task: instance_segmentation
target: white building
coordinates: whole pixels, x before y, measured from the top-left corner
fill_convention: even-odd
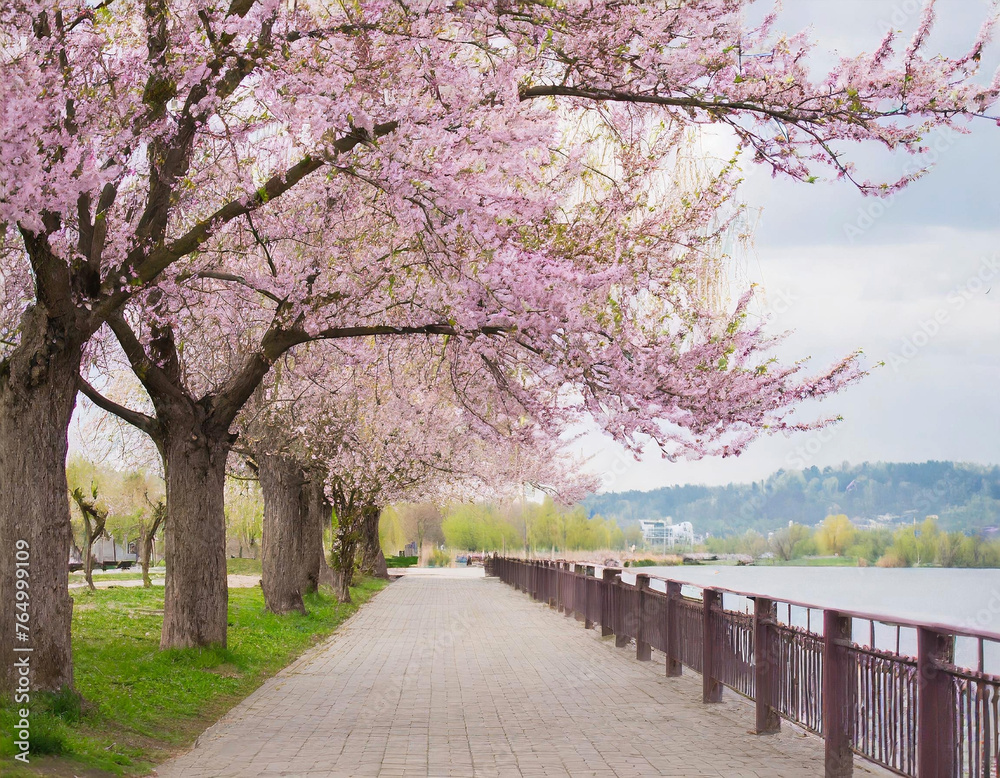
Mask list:
[[[663,520],[643,520],[639,522],[645,544],[652,550],[660,548],[664,549],[673,548],[677,546],[691,546],[695,543],[692,522],[673,523],[670,517]]]

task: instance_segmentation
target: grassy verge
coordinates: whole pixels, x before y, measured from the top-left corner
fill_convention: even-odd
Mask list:
[[[250,559],[246,558],[229,558],[227,561],[227,572],[230,574],[255,575],[260,575],[262,571],[262,564],[261,560]]]
[[[74,696],[33,696],[30,715],[31,768],[24,768],[14,761],[13,731],[18,720],[13,706],[0,707],[0,776],[60,775],[73,776],[140,775],[193,741],[201,731],[302,652],[326,636],[384,585],[382,581],[364,580],[352,591],[353,605],[341,605],[325,593],[310,594],[306,599],[308,614],[279,617],[265,612],[260,588],[230,590],[228,648],[159,651],[158,646],[162,621],[163,587],[74,591],[73,640],[76,685],[84,700],[82,707]]]
[[[106,573],[95,571],[93,577],[95,583],[102,582],[108,582],[132,580],[141,580],[142,576],[141,571],[137,572],[120,572],[116,573],[108,572]],[[69,576],[69,583],[85,583],[86,579],[83,573],[71,573]],[[162,578],[165,573],[164,568],[155,568],[150,571],[150,578]]]
[[[775,559],[765,563],[759,560],[757,564],[769,564],[773,566],[793,566],[816,567],[849,567],[858,565],[858,560],[853,557],[838,557],[828,556],[826,557],[807,557],[797,558],[785,561]]]

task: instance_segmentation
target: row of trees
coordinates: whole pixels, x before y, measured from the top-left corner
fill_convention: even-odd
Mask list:
[[[625,534],[616,522],[598,517],[588,517],[582,506],[563,507],[547,496],[541,503],[533,502],[510,503],[499,506],[481,503],[452,506],[446,511],[442,524],[443,539],[447,545],[456,549],[495,551],[529,548],[533,551],[545,551],[625,549],[627,543]]]
[[[939,515],[942,525],[950,530],[971,531],[1000,524],[1000,467],[964,463],[931,461],[923,463],[867,463],[798,470],[781,470],[759,482],[713,486],[687,485],[593,496],[584,501],[589,511],[613,517],[624,524],[641,519],[681,515],[704,531],[719,534],[755,530],[762,532],[791,520],[815,527],[826,515],[843,513],[862,520],[873,520],[886,514],[920,520],[927,515]]]
[[[745,320],[747,296],[727,311],[710,308],[704,282],[715,265],[739,174],[734,161],[693,180],[681,173],[688,127],[711,123],[727,127],[755,160],[804,182],[825,167],[869,193],[892,192],[917,174],[884,185],[862,179],[842,155],[844,143],[869,142],[916,154],[928,128],[983,113],[997,98],[1000,81],[980,86],[973,79],[992,21],[958,59],[924,54],[933,9],[904,48],[890,32],[876,52],[841,61],[833,72],[814,79],[806,68],[809,41],[773,32],[774,17],[748,27],[742,1],[716,0],[665,8],[644,0],[495,7],[489,2],[430,5],[281,3],[264,0],[115,2],[13,0],[0,10],[0,101],[5,105],[0,182],[0,546],[29,545],[33,688],[72,686],[69,597],[64,566],[73,530],[66,490],[67,431],[79,393],[139,429],[154,445],[165,474],[167,576],[162,647],[226,644],[226,471],[244,469],[261,481],[264,594],[274,611],[301,610],[301,593],[327,574],[319,529],[330,508],[339,522],[332,558],[344,594],[352,556],[386,503],[469,478],[468,488],[534,480],[534,466],[549,467],[561,431],[585,417],[636,450],[650,440],[668,455],[737,454],[762,431],[813,428],[788,416],[798,402],[836,391],[862,375],[854,354],[812,377],[770,360],[771,340]],[[3,690],[14,686],[15,620],[0,621]],[[0,554],[0,601],[13,602],[18,581],[13,554]],[[134,390],[117,393],[119,377],[134,374]]]
[[[903,526],[858,528],[843,514],[829,516],[814,528],[794,523],[766,536],[752,530],[740,535],[706,539],[706,549],[716,553],[737,553],[759,558],[770,553],[776,559],[785,561],[816,556],[836,556],[854,560],[861,564],[871,564],[888,567],[932,566],[953,567],[1000,567],[1000,540],[958,532],[948,532],[940,528],[936,518],[928,517],[921,522]]]

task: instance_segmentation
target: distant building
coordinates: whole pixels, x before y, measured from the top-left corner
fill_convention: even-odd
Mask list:
[[[134,544],[129,544],[129,550],[127,550],[106,535],[105,535],[95,541],[92,548],[92,555],[98,563],[116,562],[125,561],[137,561],[137,555],[135,552]]]
[[[662,548],[666,549],[678,546],[692,546],[694,542],[694,534],[691,522],[683,522],[675,523],[670,518],[663,520],[643,520],[639,522],[645,544],[652,549]]]

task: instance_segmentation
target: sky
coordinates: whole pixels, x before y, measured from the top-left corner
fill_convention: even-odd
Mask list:
[[[798,412],[804,418],[843,416],[843,422],[822,431],[765,437],[752,444],[740,457],[667,462],[651,451],[638,462],[596,433],[581,444],[591,470],[603,475],[603,491],[643,490],[684,483],[720,484],[764,479],[775,471],[850,462],[952,460],[991,464],[1000,463],[1000,127],[985,120],[971,124],[972,134],[940,133],[929,139],[933,172],[888,201],[864,197],[846,182],[821,182],[809,185],[773,178],[765,168],[746,163],[743,197],[757,223],[753,247],[741,268],[742,283],[757,282],[762,292],[755,313],[770,316],[767,327],[774,332],[792,331],[778,353],[786,359],[808,357],[815,371],[860,348],[872,373],[861,383]],[[917,25],[921,4],[915,0],[786,0],[777,28],[792,33],[808,27],[826,56],[873,50],[890,24],[908,35]],[[984,0],[938,0],[938,21],[928,49],[955,56],[967,49],[993,4]],[[906,161],[860,151],[851,157],[872,177],[882,170],[891,181]],[[1000,45],[993,43],[983,56],[983,73],[988,78],[1000,62]]]

